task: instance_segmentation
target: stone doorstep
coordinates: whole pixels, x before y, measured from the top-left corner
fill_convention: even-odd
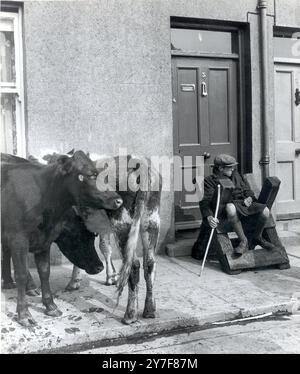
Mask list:
[[[298,232],[300,236],[300,219],[293,219],[295,220],[277,221],[276,220],[276,225],[278,230],[285,231],[289,231]]]
[[[295,235],[292,234],[294,233],[290,233],[290,235],[281,235],[281,233],[279,230],[278,234],[280,238],[282,243],[285,247],[294,246],[299,246],[299,250],[300,248],[300,235],[295,236]]]
[[[191,238],[189,239],[182,239],[174,243],[166,245],[166,253],[169,257],[173,257],[190,256],[191,254],[192,247],[195,241],[196,240]]]

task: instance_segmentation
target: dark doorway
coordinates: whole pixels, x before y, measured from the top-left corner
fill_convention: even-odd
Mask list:
[[[238,31],[172,29],[172,65],[173,99],[174,145],[174,154],[181,157],[192,156],[195,163],[197,156],[203,155],[205,160],[204,168],[205,176],[211,173],[213,160],[216,155],[222,153],[230,154],[239,159],[239,149],[238,144],[240,136],[239,79]],[[187,193],[184,189],[175,193],[175,228],[178,230],[198,227],[201,219],[198,203],[188,203],[186,197]],[[192,168],[194,177],[199,171],[194,163],[185,167]]]

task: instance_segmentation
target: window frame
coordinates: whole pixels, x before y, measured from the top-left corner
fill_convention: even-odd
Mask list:
[[[16,145],[17,143],[16,155],[23,157],[26,157],[26,138],[25,115],[24,81],[23,66],[23,50],[22,19],[23,14],[21,6],[15,6],[12,11],[5,11],[5,6],[0,12],[0,18],[11,19],[13,24],[12,30],[7,31],[13,31],[15,52],[15,82],[0,82],[0,86],[1,94],[14,94],[15,99],[16,117]],[[2,24],[0,30],[5,31]]]

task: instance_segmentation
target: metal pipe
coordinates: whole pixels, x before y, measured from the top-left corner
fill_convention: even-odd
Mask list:
[[[262,168],[262,180],[269,176],[269,166],[270,162],[269,149],[269,124],[267,112],[268,88],[268,70],[267,31],[267,0],[259,0],[257,6],[259,14],[259,34],[260,50],[261,92],[261,135],[262,139],[261,148],[261,157],[260,164]]]

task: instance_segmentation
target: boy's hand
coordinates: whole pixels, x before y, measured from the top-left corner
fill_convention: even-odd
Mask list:
[[[252,197],[247,197],[244,201],[245,206],[247,207],[251,206],[251,205],[253,201]]]
[[[207,219],[209,224],[212,229],[215,229],[218,225],[219,221],[218,219],[213,217],[214,216],[208,216]]]

